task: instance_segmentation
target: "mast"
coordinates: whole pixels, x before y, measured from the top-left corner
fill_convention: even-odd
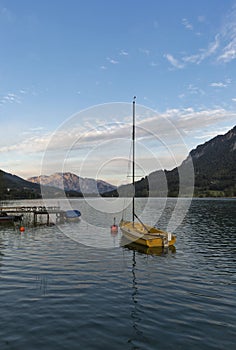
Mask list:
[[[132,160],[132,182],[134,194],[133,193],[132,206],[132,220],[134,223],[135,215],[135,102],[136,96],[134,96],[133,101],[133,124],[132,141],[132,147],[133,151]]]

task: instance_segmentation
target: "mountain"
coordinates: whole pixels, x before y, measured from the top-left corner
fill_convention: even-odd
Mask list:
[[[82,178],[70,173],[57,173],[50,176],[42,176],[30,178],[30,180],[25,180],[15,175],[0,170],[0,200],[15,199],[38,199],[42,197],[41,188],[43,186],[47,189],[43,191],[44,197],[59,198],[64,196],[66,191],[66,196],[72,197],[73,196],[83,196],[83,194],[97,195],[97,193],[103,194],[107,191],[111,191],[117,188],[116,187],[107,183],[107,182],[100,180],[97,181],[93,179]]]
[[[116,187],[104,181],[87,178],[80,177],[70,172],[64,173],[55,173],[49,176],[43,175],[36,177],[32,177],[27,180],[33,183],[45,185],[54,187],[62,189],[69,192],[70,191],[77,192],[81,194],[103,194],[106,192],[112,191],[116,189]]]
[[[224,135],[219,135],[192,150],[188,156],[179,167],[177,167],[172,170],[159,170],[154,172],[135,183],[135,196],[169,196],[176,197],[179,193],[179,174],[183,174],[188,167],[191,159],[194,167],[195,176],[194,195],[198,197],[222,196],[229,197],[236,197],[236,126]],[[57,173],[50,176],[43,176],[35,177],[25,180],[17,176],[0,170],[0,200],[13,199],[41,198],[41,189],[40,182],[47,187],[47,195],[50,197],[59,197],[64,195],[64,190],[67,191],[66,195],[71,196],[78,196],[84,193],[94,195],[98,192],[104,196],[132,196],[132,185],[123,185],[116,190],[116,187],[100,180],[83,178],[71,173]],[[188,187],[185,188],[186,195],[188,195]]]
[[[236,126],[224,135],[219,135],[207,142],[199,146],[190,152],[187,158],[180,166],[170,170],[159,170],[152,173],[139,181],[135,182],[135,196],[165,196],[176,197],[179,193],[179,174],[183,174],[187,173],[188,167],[192,162],[194,169],[194,196],[201,197],[221,197],[219,196],[231,197],[236,196]],[[114,191],[110,193],[106,193],[106,196],[119,196],[132,196],[132,185],[124,185],[118,188],[118,192]],[[187,197],[191,183],[188,189],[187,177],[186,176],[184,190]]]
[[[40,184],[30,182],[19,177],[6,172],[0,170],[0,200],[15,199],[38,199],[42,198],[41,189]],[[48,186],[47,185],[47,190],[43,192],[47,193],[47,197],[54,198],[58,198],[64,196],[64,191],[60,189]],[[71,193],[67,193],[68,197]]]
[[[190,152],[190,156],[193,162],[195,171],[195,191],[196,195],[213,195],[236,196],[236,126],[224,135],[219,135],[202,145],[200,145],[195,149]]]
[[[40,186],[37,184],[33,184],[15,175],[10,174],[0,170],[0,198],[1,200],[14,198],[15,199],[36,198],[41,198],[41,193]]]

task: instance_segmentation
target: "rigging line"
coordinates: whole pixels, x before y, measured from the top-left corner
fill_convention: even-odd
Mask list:
[[[149,230],[146,226],[136,214],[134,212],[134,215],[144,228],[149,234],[150,232]]]

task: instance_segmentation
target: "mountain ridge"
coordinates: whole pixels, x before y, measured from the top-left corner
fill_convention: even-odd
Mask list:
[[[188,163],[191,159],[194,169],[194,191],[193,195],[196,197],[236,197],[236,126],[223,135],[218,135],[202,144],[199,145],[194,149],[190,151],[186,159],[177,167],[171,170],[158,170],[151,173],[135,183],[135,195],[138,197],[148,196],[159,197],[177,197],[179,194],[179,173],[183,174],[184,167],[188,167]],[[118,192],[122,196],[126,193],[131,196],[133,192],[132,185],[122,185],[117,192],[107,193],[106,196],[118,196]],[[186,187],[186,196],[192,195]]]
[[[97,180],[90,178],[84,178],[70,172],[60,173],[62,172],[57,172],[50,175],[42,175],[28,178],[27,181],[38,184],[45,185],[62,189],[66,191],[73,191],[78,192],[82,194],[102,194],[116,189],[116,186],[110,184],[102,180]]]
[[[218,135],[193,149],[189,153],[186,159],[177,167],[171,170],[158,170],[151,173],[135,183],[135,195],[143,197],[148,196],[166,196],[175,197],[179,195],[179,174],[183,168],[188,164],[189,160],[193,162],[195,179],[194,188],[194,197],[236,197],[236,126],[235,126],[224,135]],[[133,190],[132,185],[122,185],[117,190],[115,186],[109,184],[102,180],[97,180],[86,178],[82,178],[74,174],[67,172],[62,179],[62,172],[58,177],[60,187],[55,187],[47,184],[47,194],[52,197],[57,197],[64,196],[66,191],[66,196],[83,196],[83,192],[90,195],[115,196],[132,196]],[[23,179],[18,176],[0,170],[0,200],[11,199],[30,199],[41,198],[41,186],[46,186],[36,181],[41,176],[32,177],[33,181],[28,181]],[[75,188],[73,186],[80,178],[80,182]],[[50,176],[41,175],[49,180]],[[152,185],[150,190],[149,184]]]

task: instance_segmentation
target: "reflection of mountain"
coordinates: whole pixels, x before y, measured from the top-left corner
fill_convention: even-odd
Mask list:
[[[73,191],[86,194],[96,194],[98,193],[102,194],[109,191],[116,189],[116,187],[106,182],[101,180],[97,180],[89,178],[84,178],[68,172],[66,173],[55,173],[49,176],[42,175],[37,177],[32,177],[27,180],[30,182],[54,187],[63,189],[66,191]]]
[[[174,197],[178,196],[179,190],[179,174],[187,173],[188,161],[192,159],[194,170],[195,179],[194,194],[199,197],[222,196],[231,197],[236,196],[236,126],[224,135],[219,135],[205,143],[192,150],[186,160],[179,166],[170,171],[166,170],[159,170],[152,173],[141,180],[135,183],[135,192],[136,196],[146,196],[165,197],[166,195]],[[121,196],[132,196],[132,185],[125,185],[118,188],[118,194],[116,190],[106,195],[114,196],[119,194]]]

